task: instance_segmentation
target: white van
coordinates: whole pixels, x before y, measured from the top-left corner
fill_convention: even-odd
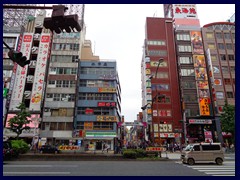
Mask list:
[[[189,163],[187,164],[192,165],[196,162],[217,162],[215,163],[221,166],[224,160],[224,154],[220,143],[195,143],[193,144],[189,144],[184,150],[181,155],[182,164],[183,163]]]

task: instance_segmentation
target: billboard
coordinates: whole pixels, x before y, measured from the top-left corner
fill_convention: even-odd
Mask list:
[[[173,4],[173,15],[174,19],[180,18],[185,19],[198,19],[196,5],[194,4]]]
[[[191,31],[191,38],[193,49],[193,54],[204,54],[203,45],[201,33],[200,31]]]
[[[13,91],[12,89],[10,105],[9,110],[18,110],[17,107],[22,101],[24,90],[26,79],[27,71],[28,69],[28,65],[23,66],[25,67],[17,66],[16,75],[14,82]],[[28,60],[30,57],[32,44],[33,38],[33,33],[24,33],[23,36],[21,48],[21,50],[20,50],[23,54],[24,57],[25,55]]]
[[[48,55],[50,48],[51,37],[50,33],[42,33],[41,35],[39,47],[39,52],[37,58],[37,62],[34,76],[34,80],[33,85],[31,97],[29,109],[35,111],[40,111],[41,109],[41,103],[43,95],[44,83],[44,81],[46,69],[48,57]]]

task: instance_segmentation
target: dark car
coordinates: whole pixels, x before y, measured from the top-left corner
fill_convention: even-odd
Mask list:
[[[11,142],[7,141],[4,141],[3,144],[3,159],[6,160],[10,160],[11,159],[13,155],[13,151],[12,147]]]
[[[40,153],[55,153],[56,154],[60,152],[57,147],[49,145],[45,145],[41,146],[40,150],[39,148]]]

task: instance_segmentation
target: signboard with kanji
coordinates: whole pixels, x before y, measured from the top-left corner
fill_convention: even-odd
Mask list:
[[[200,103],[199,102],[200,110],[200,115],[203,116],[210,116],[210,112],[209,103],[210,99],[208,98],[201,98],[199,99]]]
[[[117,121],[116,116],[97,116],[97,121],[106,122],[116,122]]]
[[[174,18],[181,18],[194,19],[198,19],[197,13],[196,6],[195,4],[173,4],[173,14]]]
[[[25,67],[17,66],[16,74],[14,82],[13,89],[11,95],[10,107],[8,108],[11,110],[18,110],[17,107],[22,101],[24,90],[26,79],[27,72],[28,68],[28,65],[23,66]],[[21,48],[20,53],[21,51],[24,57],[25,55],[28,60],[30,57],[32,44],[33,38],[33,33],[24,33],[23,36]]]
[[[41,35],[39,47],[39,50],[37,58],[37,62],[35,71],[34,75],[34,79],[31,97],[30,104],[29,110],[40,111],[41,109],[41,104],[43,93],[43,89],[46,67],[47,65],[48,55],[50,48],[51,37],[50,33],[42,33]]]
[[[146,151],[148,152],[153,151],[166,151],[166,148],[164,147],[146,147]]]

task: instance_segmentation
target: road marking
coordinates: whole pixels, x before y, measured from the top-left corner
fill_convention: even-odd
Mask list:
[[[29,167],[53,167],[53,165],[5,165],[3,166],[10,167],[26,167],[24,168]]]
[[[57,175],[61,175],[70,174],[70,172],[3,172],[3,174],[11,174],[9,175],[13,174],[17,174],[24,175],[22,174],[27,175],[35,175],[39,174],[44,175],[51,175],[49,174],[53,175],[51,174]]]

